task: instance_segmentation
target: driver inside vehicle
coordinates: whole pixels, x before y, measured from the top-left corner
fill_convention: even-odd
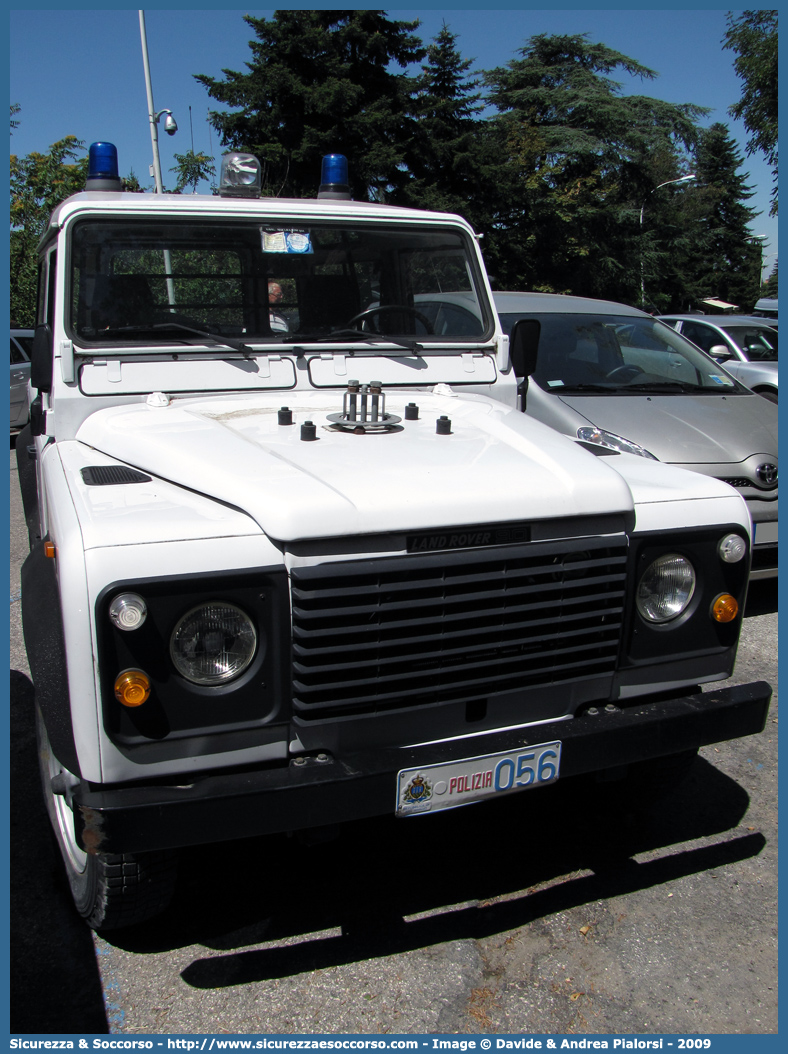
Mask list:
[[[269,321],[271,331],[275,333],[289,332],[289,325],[285,317],[276,310],[282,302],[284,298],[284,294],[281,286],[277,281],[268,281]]]

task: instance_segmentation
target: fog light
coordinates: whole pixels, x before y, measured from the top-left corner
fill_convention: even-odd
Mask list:
[[[731,594],[722,594],[715,599],[712,605],[712,616],[714,620],[720,623],[727,623],[732,621],[737,617],[739,610],[739,606],[737,601]]]
[[[122,705],[131,708],[137,707],[146,702],[150,695],[151,689],[150,681],[147,675],[139,670],[130,669],[121,672],[115,680],[114,689],[115,696]]]

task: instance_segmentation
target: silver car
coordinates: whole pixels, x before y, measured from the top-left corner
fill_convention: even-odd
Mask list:
[[[527,361],[513,362],[516,373],[523,377],[522,408],[530,415],[600,452],[634,453],[719,478],[736,488],[746,499],[755,524],[752,578],[774,577],[777,573],[778,480],[777,406],[753,394],[712,359],[670,327],[639,310],[616,303],[551,294],[502,292],[493,295],[504,330],[510,333],[516,321],[529,320],[519,328]]]
[[[30,376],[30,363],[34,330],[10,329],[10,429],[22,428],[27,423],[29,414],[28,395],[28,384]]]
[[[726,370],[752,390],[774,402],[778,400],[778,339],[775,321],[740,315],[714,316],[680,315],[659,316],[667,324],[672,326],[699,347],[725,366]]]

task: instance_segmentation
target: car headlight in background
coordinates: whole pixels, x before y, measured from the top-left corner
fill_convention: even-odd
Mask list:
[[[654,460],[659,460],[649,451],[633,442],[615,434],[593,426],[582,426],[577,429],[577,438],[584,442],[610,449],[623,453],[628,453]]]
[[[676,618],[686,610],[695,591],[696,579],[694,568],[688,559],[676,553],[667,553],[654,560],[648,567],[641,577],[637,587],[636,602],[637,610],[646,621],[653,623],[664,623]]]
[[[257,646],[257,633],[251,619],[239,608],[230,603],[215,601],[201,604],[187,612],[176,624],[170,639],[170,654],[177,671],[185,678],[195,684],[207,686],[224,684],[240,676],[253,660]]]

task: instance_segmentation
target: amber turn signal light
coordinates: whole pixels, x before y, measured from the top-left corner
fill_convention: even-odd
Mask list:
[[[114,688],[115,696],[122,705],[132,708],[142,705],[149,698],[151,690],[150,680],[146,674],[139,670],[125,670],[118,675],[115,681]]]
[[[714,620],[720,623],[727,623],[733,621],[739,613],[739,605],[735,598],[729,594],[722,594],[717,597],[713,603],[711,612]]]

